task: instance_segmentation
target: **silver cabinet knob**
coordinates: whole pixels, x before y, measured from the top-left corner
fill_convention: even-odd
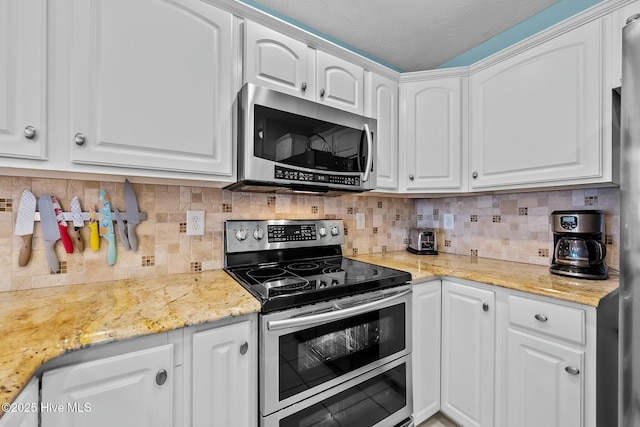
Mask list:
[[[156,375],[156,382],[158,385],[162,385],[167,381],[168,375],[167,371],[163,369],[159,371],[158,371]]]
[[[408,175],[409,180],[413,181],[414,180],[414,176],[413,174],[409,174],[409,177]]]
[[[323,87],[320,91],[320,97],[324,97],[325,93],[325,89]]]
[[[240,346],[240,351],[241,355],[245,355],[247,353],[248,349],[248,342],[244,341]]]
[[[475,170],[472,174],[472,178],[476,179],[478,176],[478,174]]]
[[[304,81],[301,85],[301,91],[304,92],[306,91],[307,87],[307,83],[305,82]]]
[[[75,144],[80,146],[84,145],[85,141],[85,137],[84,134],[80,133],[76,133],[74,137],[74,140]]]
[[[482,308],[484,312],[488,312],[489,311],[489,307],[488,303],[483,303]]]
[[[542,314],[535,314],[535,319],[541,322],[546,322],[548,320],[547,316],[546,316]]]
[[[574,367],[569,366],[565,368],[565,370],[566,372],[572,375],[577,375],[580,373],[579,369],[578,369]]]
[[[24,130],[24,134],[25,138],[31,140],[35,138],[36,134],[36,129],[32,126],[26,126]]]

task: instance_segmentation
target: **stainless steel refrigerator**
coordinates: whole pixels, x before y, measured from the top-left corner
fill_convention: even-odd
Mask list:
[[[640,18],[639,14],[628,19],[623,31],[622,62],[622,84],[621,97],[622,109],[620,126],[621,138],[621,213],[620,248],[621,252],[620,313],[619,335],[620,339],[619,416],[619,427],[640,427]]]

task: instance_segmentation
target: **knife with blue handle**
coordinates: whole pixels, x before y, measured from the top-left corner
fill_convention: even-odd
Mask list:
[[[101,236],[105,237],[108,243],[108,248],[107,257],[109,265],[114,265],[116,261],[116,254],[115,237],[111,212],[111,205],[107,194],[105,190],[101,188],[100,195],[100,210],[101,216],[99,222],[99,232]]]

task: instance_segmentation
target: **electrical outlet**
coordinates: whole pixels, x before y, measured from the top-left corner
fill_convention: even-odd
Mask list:
[[[205,211],[191,211],[187,210],[187,222],[186,235],[204,235],[205,229]]]
[[[454,215],[452,214],[444,214],[443,217],[443,228],[446,229],[454,229]]]
[[[363,213],[356,213],[356,228],[359,229],[364,229],[365,227],[365,214]]]

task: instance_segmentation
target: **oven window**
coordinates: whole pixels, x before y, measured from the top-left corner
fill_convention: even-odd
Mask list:
[[[254,109],[254,156],[285,164],[317,170],[323,170],[337,172],[362,172],[366,164],[367,152],[367,147],[362,130],[334,124],[255,104]]]
[[[406,365],[404,363],[394,368],[322,401],[287,417],[280,421],[280,427],[354,427],[371,426],[376,424],[405,407],[407,403]]]
[[[345,319],[283,335],[279,339],[279,399],[283,400],[287,398],[371,363],[405,350],[405,303],[388,307]]]

